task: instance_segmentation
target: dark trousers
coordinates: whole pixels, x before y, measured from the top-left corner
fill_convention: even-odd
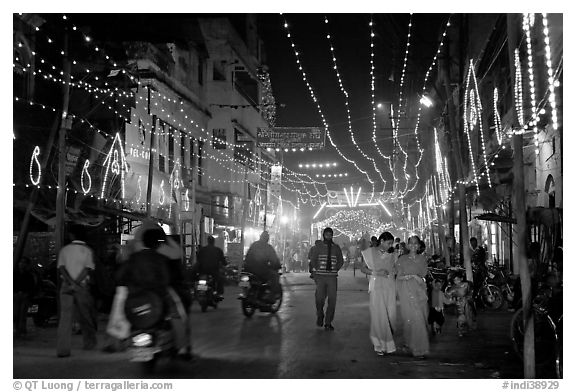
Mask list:
[[[27,322],[27,318],[28,308],[30,304],[30,296],[26,293],[23,292],[13,293],[13,320],[14,328],[17,334],[26,334],[27,330],[26,326]]]
[[[324,321],[325,325],[331,324],[334,318],[337,294],[337,276],[324,276],[316,274],[315,280],[316,282],[316,290],[315,294],[317,317],[324,317]],[[328,304],[325,316],[324,315],[324,307],[326,300],[328,297]]]
[[[90,349],[96,346],[97,317],[94,300],[88,288],[84,287],[71,291],[63,287],[60,291],[60,314],[57,332],[57,356],[69,356],[71,349],[71,340],[73,319],[75,318],[78,322],[82,331],[83,339],[83,345],[85,349]]]

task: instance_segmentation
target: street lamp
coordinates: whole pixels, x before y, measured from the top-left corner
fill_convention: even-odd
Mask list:
[[[427,96],[426,95],[422,95],[420,100],[419,102],[427,108],[429,108],[434,105],[433,104],[432,100]]]

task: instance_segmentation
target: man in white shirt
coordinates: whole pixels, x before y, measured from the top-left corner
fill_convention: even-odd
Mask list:
[[[84,229],[74,226],[68,231],[73,241],[61,249],[58,256],[58,269],[61,277],[60,296],[60,314],[57,335],[57,357],[70,357],[71,346],[72,324],[75,315],[80,325],[83,337],[83,348],[89,350],[96,347],[97,314],[93,297],[90,291],[90,285],[91,275],[95,268],[93,252],[84,241],[85,237]]]

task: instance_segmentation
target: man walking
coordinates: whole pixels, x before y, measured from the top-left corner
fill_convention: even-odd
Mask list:
[[[80,325],[83,337],[83,348],[89,350],[95,348],[96,344],[97,317],[94,300],[90,292],[90,284],[91,276],[95,266],[93,253],[86,243],[84,230],[78,226],[74,226],[69,230],[72,242],[61,249],[58,256],[58,269],[62,280],[60,290],[60,314],[57,333],[57,357],[70,357],[71,346],[72,324],[74,315]]]
[[[334,330],[332,323],[335,311],[337,292],[337,281],[338,271],[343,265],[344,261],[340,247],[332,241],[333,230],[327,226],[323,232],[323,242],[317,245],[312,248],[310,265],[316,282],[316,290],[315,294],[317,317],[317,326],[322,327],[323,325],[326,331]],[[323,308],[328,297],[328,305],[325,314]]]

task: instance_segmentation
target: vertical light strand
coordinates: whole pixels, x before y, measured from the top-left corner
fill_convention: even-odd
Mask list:
[[[464,102],[464,127],[467,138],[469,150],[469,154],[472,166],[477,195],[479,195],[479,183],[476,171],[476,167],[475,163],[470,134],[470,127],[469,121],[474,121],[473,115],[475,109],[470,110],[469,114],[469,107],[470,94],[474,95],[474,91],[470,91],[470,80],[472,75],[473,65],[471,60],[469,67],[466,83],[466,86]]]
[[[366,154],[364,152],[358,145],[355,139],[353,130],[352,125],[350,109],[349,103],[348,99],[349,95],[343,84],[338,66],[334,47],[332,41],[331,36],[328,25],[329,25],[329,21],[327,16],[325,16],[325,23],[327,27],[327,37],[330,48],[333,65],[338,81],[339,86],[342,93],[344,97],[347,114],[348,126],[349,133],[352,141],[357,151],[366,159],[371,162],[375,170],[380,177],[383,183],[383,187],[381,195],[384,193],[386,182],[376,164],[374,159]],[[373,196],[373,194],[370,199],[371,203]]]
[[[499,97],[498,90],[496,86],[494,89],[493,97],[494,107],[494,117],[495,129],[498,142],[501,145],[503,141],[502,129],[502,125],[497,103],[498,103]]]
[[[556,130],[558,129],[558,122],[556,102],[555,89],[556,85],[554,79],[552,63],[552,58],[550,40],[547,13],[542,14],[543,31],[545,46],[545,51],[546,63],[548,79],[548,88],[549,90],[548,101],[550,105],[553,129]]]
[[[515,74],[514,89],[515,105],[516,109],[517,117],[519,124],[522,129],[516,132],[519,133],[523,133],[524,122],[523,99],[522,76],[521,63],[519,53],[519,49],[515,49]]]
[[[414,128],[414,134],[416,139],[419,157],[415,166],[416,180],[412,188],[408,189],[407,188],[401,193],[401,197],[405,197],[408,193],[413,191],[416,187],[419,181],[418,168],[422,160],[424,152],[424,149],[421,148],[420,141],[418,135],[419,127],[422,111],[422,105],[418,105],[417,117],[416,124]],[[431,64],[426,73],[423,84],[421,94],[425,95],[428,79],[444,45],[444,39],[446,38],[448,29],[451,25],[451,19],[452,15],[450,15],[446,23],[442,36],[441,40],[435,55]]]
[[[39,160],[38,162],[38,157],[40,153],[40,148],[39,146],[35,146],[35,147],[32,154],[30,162],[30,168],[29,172],[30,180],[33,185],[38,185],[40,182],[42,172],[41,171],[41,166]],[[36,166],[38,173],[36,178],[34,178],[33,173],[33,167]]]
[[[535,152],[537,156],[539,154],[538,135],[536,105],[536,94],[534,76],[534,68],[532,46],[531,32],[530,25],[533,24],[533,14],[523,13],[523,27],[526,37],[528,64],[528,70],[530,94],[531,112],[531,116],[528,125],[531,125],[534,134]]]
[[[403,167],[406,184],[405,191],[408,186],[409,178],[407,171],[408,156],[406,152],[403,148],[398,137],[401,114],[402,113],[403,93],[404,81],[406,72],[408,55],[409,55],[410,41],[412,25],[412,18],[413,14],[411,12],[408,27],[408,31],[405,54],[401,76],[400,82],[399,93],[398,116],[396,120],[395,125],[393,132],[393,135],[395,143],[400,149],[404,156],[404,167]],[[406,103],[404,106],[404,111],[406,114]]]
[[[358,171],[365,175],[372,187],[372,197],[375,190],[375,186],[374,182],[370,177],[367,172],[363,170],[359,167],[355,161],[348,158],[341,152],[336,144],[332,138],[329,126],[325,118],[313,89],[308,80],[306,74],[303,69],[300,59],[298,50],[297,50],[291,35],[288,24],[286,19],[284,17],[284,28],[286,29],[286,33],[296,58],[296,62],[299,69],[302,75],[303,80],[307,87],[309,91],[310,95],[316,106],[322,122],[324,124],[328,138],[331,144],[342,158],[348,162],[353,164]]]
[[[373,15],[372,15],[369,23],[370,31],[370,64],[371,86],[371,94],[372,114],[373,126],[372,139],[378,153],[384,159],[388,160],[391,173],[395,176],[394,172],[391,166],[391,160],[390,156],[386,156],[381,150],[378,145],[376,137],[377,124],[376,117],[375,89],[375,59],[374,46],[375,48],[374,39],[375,35],[374,30],[374,26]]]
[[[485,143],[487,142],[484,136],[483,127],[483,115],[482,117],[483,110],[479,91],[473,63],[471,59],[470,63],[476,94],[475,93],[476,100],[474,104],[477,108],[477,113],[480,132],[481,139],[481,143],[482,150],[485,166],[485,174],[489,187],[492,188],[491,181],[489,173],[489,168],[487,156],[486,151],[486,147]]]

